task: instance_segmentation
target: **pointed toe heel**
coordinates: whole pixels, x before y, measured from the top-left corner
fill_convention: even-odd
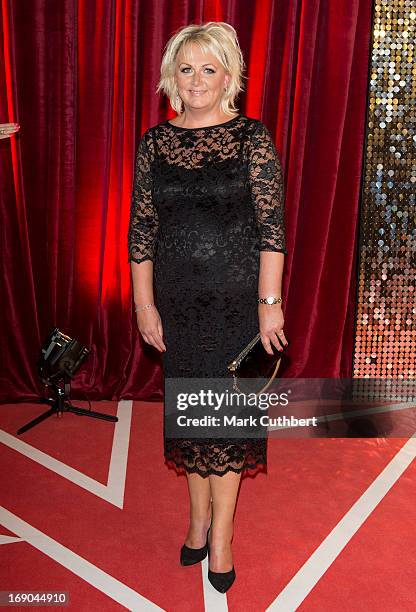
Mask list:
[[[230,571],[226,572],[212,572],[210,569],[208,572],[208,578],[210,582],[215,589],[221,593],[226,593],[235,581],[236,575],[234,567]]]
[[[180,562],[182,566],[186,566],[193,565],[201,561],[206,557],[207,553],[207,546],[205,545],[198,549],[189,548],[184,544],[181,549],[180,558]]]
[[[208,567],[208,579],[214,588],[221,593],[226,593],[235,581],[236,575],[234,565],[231,570],[227,572],[213,572]],[[208,535],[207,536],[207,546],[208,558],[210,553],[209,547]]]
[[[190,548],[184,544],[181,549],[180,556],[180,562],[182,566],[186,566],[193,565],[202,561],[207,556],[208,550],[208,537],[209,529],[207,535],[207,539],[206,543],[203,547],[196,549]]]

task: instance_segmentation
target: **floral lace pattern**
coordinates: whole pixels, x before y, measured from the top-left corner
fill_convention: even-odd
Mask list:
[[[230,471],[239,473],[247,469],[256,469],[267,465],[267,438],[259,439],[226,440],[216,439],[184,440],[180,439],[165,438],[165,455],[168,462],[179,468],[183,468],[189,473],[197,473],[203,477],[214,475],[222,476]]]
[[[285,242],[283,173],[279,158],[268,129],[258,120],[239,115],[223,124],[201,128],[181,128],[166,121],[145,131],[137,149],[128,238],[128,261],[139,263],[150,259],[154,264],[154,288],[155,302],[161,317],[166,351],[162,356],[165,377],[228,377],[227,364],[258,331],[257,297],[260,250],[287,253]],[[164,436],[165,457],[175,465],[204,476],[242,470],[266,464],[267,439],[200,440],[170,439]]]

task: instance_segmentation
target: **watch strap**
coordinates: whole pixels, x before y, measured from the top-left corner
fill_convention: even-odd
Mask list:
[[[283,302],[281,297],[269,296],[268,296],[264,298],[259,298],[258,301],[259,304],[268,304],[270,305]]]

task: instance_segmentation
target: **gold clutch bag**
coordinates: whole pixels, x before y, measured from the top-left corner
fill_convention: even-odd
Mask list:
[[[271,347],[273,351],[272,355],[268,354],[263,345],[259,332],[240,352],[227,366],[233,377],[233,389],[240,392],[245,393],[238,387],[238,379],[247,378],[258,378],[267,379],[266,384],[258,391],[254,393],[257,395],[264,392],[269,386],[275,378],[282,363],[282,360],[286,359],[285,351],[289,345],[289,340],[285,346],[279,338],[278,338],[283,350],[279,351],[271,342]]]

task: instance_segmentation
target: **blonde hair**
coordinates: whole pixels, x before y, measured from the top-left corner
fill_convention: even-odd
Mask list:
[[[231,115],[239,110],[234,103],[236,98],[243,89],[242,81],[245,64],[238,40],[236,30],[226,22],[208,22],[200,25],[192,24],[181,28],[170,38],[164,50],[160,70],[161,76],[155,93],[163,92],[169,99],[172,107],[179,115],[183,112],[182,107],[183,103],[179,95],[175,80],[176,59],[181,50],[185,51],[190,44],[197,44],[203,52],[211,52],[231,77],[229,84],[221,99],[221,108],[224,113]]]

